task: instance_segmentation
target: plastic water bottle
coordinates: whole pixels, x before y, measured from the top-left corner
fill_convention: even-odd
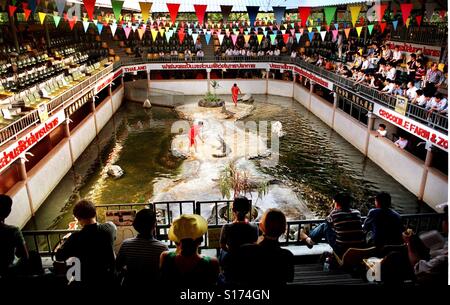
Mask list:
[[[323,267],[323,271],[327,272],[329,271],[330,263],[330,259],[328,256],[325,260]]]

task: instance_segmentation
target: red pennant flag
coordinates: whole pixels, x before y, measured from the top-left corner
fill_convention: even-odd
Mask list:
[[[441,19],[445,17],[446,13],[446,10],[440,10],[439,13]]]
[[[385,22],[380,22],[379,25],[380,25],[381,33],[384,33],[387,23]]]
[[[73,16],[72,19],[71,19],[67,22],[69,22],[70,29],[73,30],[74,26],[77,21],[77,16]]]
[[[180,5],[181,4],[167,3],[168,11],[169,9],[170,17],[173,25],[175,23]]]
[[[68,20],[68,16],[67,13],[64,13],[64,19],[67,23],[69,19]]]
[[[289,38],[289,34],[284,34],[282,35],[284,43],[287,44]]]
[[[360,25],[363,25],[365,20],[364,21],[364,17],[360,17],[359,21]]]
[[[93,20],[93,16],[95,7],[96,0],[83,0],[84,5],[86,9],[88,16],[90,20]]]
[[[387,9],[388,4],[379,4],[376,10],[375,10],[377,15],[377,19],[379,23],[382,22],[383,17],[385,13],[386,7]]]
[[[306,26],[306,22],[310,14],[311,10],[311,8],[309,7],[299,7],[298,10],[299,17],[301,20],[301,26],[304,27]]]
[[[178,31],[178,34],[180,45],[183,43],[185,36],[185,32],[183,30],[179,30],[181,31]]]
[[[26,9],[28,9],[28,3],[27,2],[23,2],[22,4],[22,8],[25,10]]]
[[[204,21],[204,18],[207,7],[207,5],[204,5],[194,4],[194,7],[196,15],[198,19],[199,24],[202,25],[203,25]]]
[[[403,24],[406,24],[406,21],[410,15],[411,11],[413,7],[413,4],[411,3],[402,3],[401,5],[400,3],[401,13],[402,11]]]
[[[13,17],[14,14],[17,8],[17,6],[10,5],[8,6],[9,12],[9,16],[12,17]]]
[[[422,19],[422,15],[418,15],[417,17],[416,15],[416,20],[419,27],[420,27]]]
[[[25,20],[28,21],[28,19],[31,13],[31,10],[26,8],[23,8],[25,17]]]

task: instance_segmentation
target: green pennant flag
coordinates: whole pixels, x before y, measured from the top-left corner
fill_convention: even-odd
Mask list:
[[[119,20],[121,13],[122,8],[124,3],[124,1],[116,0],[111,0],[112,7],[116,20]]]
[[[62,18],[56,15],[53,15],[53,19],[56,27],[58,27],[59,23],[61,19]]]
[[[374,25],[373,24],[369,24],[367,27],[369,32],[369,34],[371,34],[374,27]]]
[[[334,16],[336,12],[337,7],[325,7],[324,10],[326,23],[327,23],[329,26],[334,19]]]

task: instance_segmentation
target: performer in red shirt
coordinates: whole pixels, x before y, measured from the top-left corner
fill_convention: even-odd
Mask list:
[[[195,152],[197,152],[197,144],[196,137],[199,136],[199,137],[204,144],[204,141],[200,134],[200,131],[203,126],[203,122],[199,120],[198,125],[194,123],[190,130],[189,135],[190,143],[190,147],[194,146]]]
[[[238,94],[242,94],[240,89],[237,85],[236,82],[231,89],[232,95],[232,99],[235,105],[235,107],[237,106]]]

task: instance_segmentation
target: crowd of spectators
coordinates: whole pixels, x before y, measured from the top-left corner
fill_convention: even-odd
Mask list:
[[[200,254],[199,249],[208,230],[208,223],[202,216],[194,214],[183,214],[173,220],[168,231],[168,239],[176,245],[175,251],[169,251],[168,244],[156,239],[157,218],[154,209],[145,208],[136,213],[133,223],[137,236],[123,240],[116,257],[114,250],[117,228],[112,222],[98,223],[95,205],[91,201],[81,200],[74,206],[73,213],[81,230],[68,235],[57,248],[55,258],[65,266],[65,261],[72,257],[79,258],[81,265],[81,282],[75,281],[68,284],[95,286],[153,287],[160,285],[175,287],[209,287],[217,285],[253,285],[278,286],[292,281],[294,277],[294,254],[289,250],[282,248],[279,240],[286,232],[287,223],[285,215],[279,209],[267,209],[259,222],[259,227],[248,221],[251,203],[246,197],[237,197],[232,204],[233,221],[223,226],[220,236],[221,253],[217,258]],[[398,250],[384,254],[388,261],[397,260],[413,274],[418,283],[440,282],[447,271],[447,243],[445,237],[434,231],[418,235],[412,234],[410,229],[405,230],[399,214],[391,208],[391,196],[383,191],[374,198],[374,207],[363,222],[359,211],[351,208],[351,195],[339,192],[334,198],[334,207],[325,221],[310,231],[309,236],[301,229],[299,240],[311,248],[324,239],[330,245],[337,256],[343,257],[349,248],[363,249],[372,246],[378,250],[388,247],[403,247],[404,252]],[[28,252],[25,240],[19,228],[5,224],[5,220],[11,211],[12,199],[4,194],[0,196],[0,278],[11,279],[38,269],[29,262],[34,255]],[[441,226],[446,237],[448,223],[446,219]],[[389,268],[386,274],[396,273],[395,269]]]

